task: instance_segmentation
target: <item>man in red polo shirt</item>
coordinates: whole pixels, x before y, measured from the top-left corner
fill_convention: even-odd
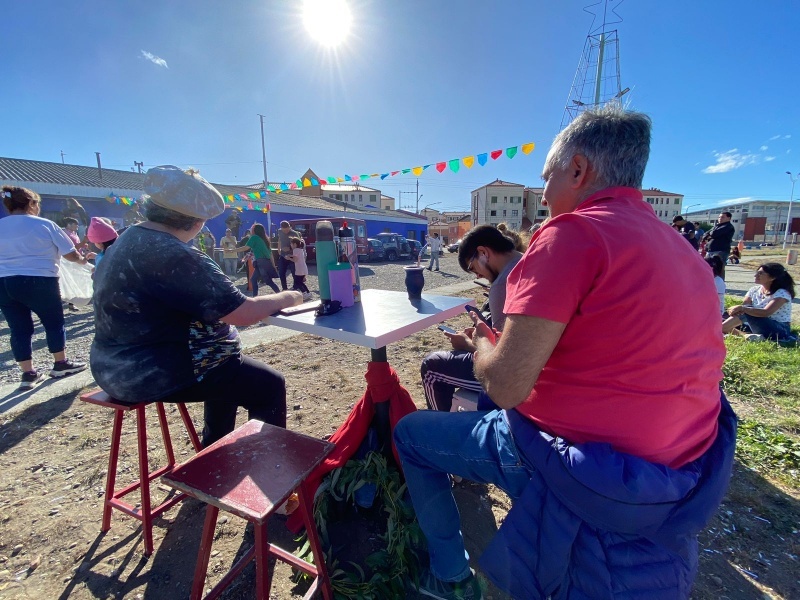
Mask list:
[[[718,316],[719,304],[710,270],[697,252],[658,218],[639,192],[649,154],[650,124],[649,117],[612,106],[585,112],[555,138],[543,169],[544,196],[551,218],[533,235],[527,252],[508,276],[505,309],[507,320],[501,335],[476,320],[474,372],[493,401],[504,410],[470,415],[416,413],[399,422],[395,436],[415,510],[428,542],[431,564],[422,581],[423,593],[434,598],[476,597],[460,533],[458,514],[445,478],[447,473],[496,484],[530,507],[531,545],[531,566],[544,564],[535,554],[551,520],[555,522],[567,507],[574,513],[588,490],[574,501],[551,477],[540,481],[539,456],[528,455],[540,436],[561,438],[565,454],[582,458],[565,464],[585,474],[592,464],[633,464],[646,497],[634,495],[633,505],[642,506],[671,502],[669,486],[660,487],[659,478],[684,477],[681,467],[708,454],[717,437],[721,405],[719,385],[725,352]],[[562,573],[586,569],[576,580],[592,582],[590,597],[623,593],[624,583],[605,589],[604,567],[567,558]],[[690,560],[675,567],[643,542],[625,555],[688,573],[676,586],[675,597],[680,597],[693,576]],[[631,493],[630,481],[611,468],[594,477],[605,486],[619,485],[619,498]],[[640,532],[614,529],[612,516],[598,523],[581,516],[590,529],[629,535]],[[605,538],[597,538],[599,556],[614,556],[614,547],[604,548]],[[699,515],[716,508],[713,500],[693,509]],[[566,556],[572,556],[571,541],[556,536],[555,542],[567,544]],[[548,560],[556,560],[556,543]],[[564,506],[553,508],[553,496]],[[497,583],[504,577],[490,572]]]

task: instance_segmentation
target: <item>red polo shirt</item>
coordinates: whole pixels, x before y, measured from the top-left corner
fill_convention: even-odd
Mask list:
[[[719,318],[719,303],[711,270],[698,253],[675,230],[660,221],[637,189],[610,188],[594,194],[571,213],[555,217],[534,234],[526,254],[508,276],[505,314],[533,316],[568,324],[528,398],[516,408],[544,430],[575,443],[605,441],[618,450],[676,468],[699,457],[715,440],[720,402],[719,385],[725,352]]]

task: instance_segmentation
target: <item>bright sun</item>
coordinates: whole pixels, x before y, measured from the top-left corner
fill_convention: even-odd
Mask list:
[[[352,15],[346,0],[304,0],[303,9],[303,21],[308,32],[318,43],[330,47],[334,47],[340,44],[348,35],[352,21]]]

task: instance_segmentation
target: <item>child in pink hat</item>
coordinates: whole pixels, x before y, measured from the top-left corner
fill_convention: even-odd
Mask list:
[[[87,232],[87,239],[101,250],[95,256],[95,266],[97,266],[102,259],[106,250],[114,243],[119,236],[111,224],[105,219],[98,217],[92,217]]]

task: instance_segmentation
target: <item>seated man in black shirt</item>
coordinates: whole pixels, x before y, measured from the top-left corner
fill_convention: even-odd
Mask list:
[[[96,271],[94,280],[96,329],[90,360],[93,376],[106,393],[123,402],[205,402],[203,442],[206,447],[234,429],[238,405],[248,409],[250,417],[284,428],[286,423],[286,394],[284,376],[259,361],[243,356],[236,326],[251,325],[279,310],[302,302],[302,293],[293,291],[257,298],[246,298],[207,255],[187,244],[201,231],[206,221],[224,211],[222,196],[197,173],[166,166],[149,169],[146,180],[145,222],[129,228],[108,251]]]

